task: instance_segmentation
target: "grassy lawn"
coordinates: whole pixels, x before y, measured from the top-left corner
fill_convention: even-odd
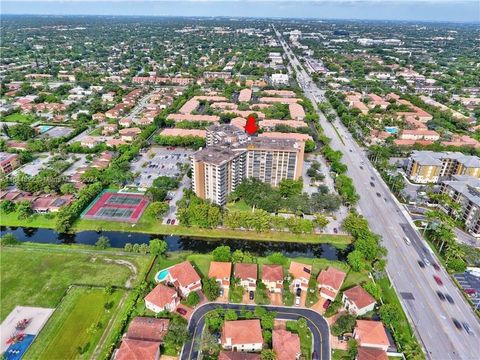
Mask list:
[[[95,129],[88,135],[93,136],[101,136],[102,134],[102,132],[103,128],[101,127],[99,127]]]
[[[247,204],[246,204],[244,200],[241,200],[237,202],[231,202],[226,205],[229,210],[246,211],[250,211],[253,209]]]
[[[302,354],[302,358],[307,360],[311,360],[312,356],[312,335],[309,329],[306,325],[302,327],[300,321],[286,321],[286,329],[290,331],[298,334],[300,338],[300,345]]]
[[[4,212],[0,212],[0,225],[5,226],[12,226],[14,227],[18,226],[40,228],[55,228],[55,215],[46,215],[36,214],[31,216],[26,219],[18,219],[18,212],[12,212],[7,214]]]
[[[350,360],[351,358],[348,353],[348,351],[344,350],[343,350],[336,349],[332,350],[332,355],[331,359],[334,360]]]
[[[33,116],[19,113],[12,113],[4,118],[3,121],[6,122],[15,122],[26,123],[30,123],[34,122],[35,118]]]
[[[17,247],[2,247],[2,258],[0,264],[1,293],[0,298],[2,303],[0,317],[2,321],[16,305],[49,307],[50,308],[56,307],[68,286],[74,284],[83,284],[105,286],[123,286],[132,272],[125,266],[106,262],[104,258],[128,260],[137,266],[138,272],[142,273],[149,263],[151,257],[140,255],[117,255],[111,251],[99,252],[89,251],[55,245],[29,246],[25,244]]]
[[[412,338],[413,334],[412,330],[405,314],[396,293],[394,289],[391,285],[390,280],[386,277],[376,281],[380,288],[381,286],[383,299],[385,303],[389,303],[394,304],[400,309],[400,319],[398,323],[397,330],[406,338]]]
[[[88,359],[93,351],[103,332],[110,318],[115,311],[123,291],[117,290],[111,295],[106,294],[103,289],[90,289],[78,287],[74,287],[69,292],[39,335],[25,355],[25,359],[72,359],[77,358]],[[104,303],[111,303],[111,309],[107,311],[104,307]]]
[[[245,291],[243,287],[241,286],[239,286],[231,285],[229,293],[229,298],[230,302],[235,303],[241,303],[243,298],[243,295]]]
[[[351,243],[352,239],[349,235],[319,234],[295,234],[288,232],[277,232],[273,231],[267,232],[263,232],[247,231],[217,228],[218,229],[207,229],[196,227],[189,227],[178,225],[173,226],[162,224],[160,220],[150,218],[148,214],[144,214],[137,224],[133,226],[127,223],[107,221],[81,219],[75,223],[74,227],[76,231],[89,230],[96,230],[129,231],[153,234],[186,236],[224,239],[228,238],[235,239],[259,241],[273,241],[284,242],[307,243],[329,243],[339,247],[343,247]],[[7,223],[2,220],[2,225],[10,225]]]

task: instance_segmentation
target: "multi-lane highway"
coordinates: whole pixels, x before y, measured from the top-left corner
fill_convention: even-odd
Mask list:
[[[326,360],[330,359],[329,329],[326,320],[318,313],[310,309],[293,307],[267,306],[261,306],[270,311],[275,311],[277,319],[293,320],[297,320],[303,317],[307,320],[307,325],[311,331],[313,336],[313,351],[317,353],[319,359]],[[183,347],[180,359],[185,360],[190,360],[197,359],[199,354],[198,347],[205,324],[205,316],[210,312],[218,308],[227,309],[231,309],[240,312],[241,310],[254,311],[257,306],[253,305],[214,303],[206,303],[195,310],[189,321],[188,329],[192,337]]]
[[[369,222],[372,230],[383,237],[383,244],[388,250],[387,260],[388,260],[387,270],[403,306],[425,350],[427,358],[436,360],[451,359],[480,359],[480,323],[444,269],[437,271],[430,265],[422,269],[417,261],[426,259],[431,263],[438,263],[438,260],[414,226],[411,217],[401,204],[397,202],[380,176],[370,163],[363,148],[357,145],[348,132],[338,119],[333,125],[319,112],[325,134],[332,139],[331,147],[344,153],[342,161],[348,166],[348,175],[352,178],[360,198],[357,208]],[[293,68],[297,70],[297,80],[307,96],[315,105],[322,100],[324,92],[315,85],[279,32],[276,33]],[[467,324],[474,334],[470,335],[464,329],[459,330],[454,326],[453,319],[457,320],[462,324]],[[440,299],[438,292],[450,295],[454,303]],[[440,276],[444,285],[438,285],[434,280],[433,275]],[[403,238],[410,238],[410,246]]]

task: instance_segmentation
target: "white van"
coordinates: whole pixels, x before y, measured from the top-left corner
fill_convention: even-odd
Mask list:
[[[405,236],[404,239],[404,240],[407,245],[411,245],[411,242],[409,238]]]

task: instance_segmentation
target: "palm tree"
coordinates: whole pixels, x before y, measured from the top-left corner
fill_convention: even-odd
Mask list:
[[[448,263],[448,261],[451,257],[459,259],[464,260],[466,255],[465,250],[456,242],[454,241],[449,244],[445,254],[445,259]]]

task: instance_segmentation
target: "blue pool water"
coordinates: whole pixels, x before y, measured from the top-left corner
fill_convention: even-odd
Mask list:
[[[157,273],[156,280],[160,282],[165,280],[168,275],[169,274],[168,269],[163,269],[165,270],[161,270],[158,274]]]
[[[385,126],[385,131],[391,134],[396,134],[398,132],[398,128],[396,127],[391,127],[387,126],[386,128]]]
[[[33,341],[35,337],[34,335],[29,335],[27,334],[22,341],[19,342],[11,345],[8,347],[4,354],[6,360],[20,360],[30,345]]]
[[[41,125],[39,126],[38,127],[41,134],[42,134],[46,132],[52,128],[53,128],[53,126],[45,125]]]

